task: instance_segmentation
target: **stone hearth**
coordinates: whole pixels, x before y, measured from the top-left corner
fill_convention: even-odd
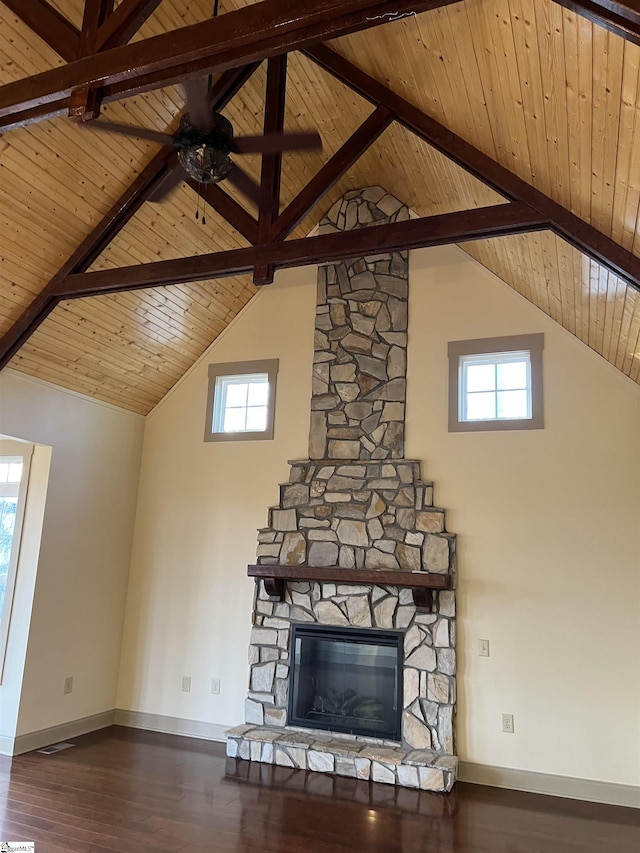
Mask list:
[[[406,253],[395,252],[320,266],[318,277],[309,459],[291,462],[289,482],[281,485],[279,506],[269,509],[269,526],[259,532],[257,559],[259,566],[296,566],[299,580],[287,582],[282,601],[269,596],[263,581],[257,581],[249,656],[250,678],[245,725],[227,732],[229,756],[437,791],[450,791],[456,777],[457,759],[454,754],[454,726],[456,695],[456,634],[454,589],[435,591],[430,612],[416,607],[411,589],[389,583],[372,583],[363,571],[412,572],[447,575],[447,585],[455,586],[455,537],[446,530],[444,510],[433,505],[433,484],[421,481],[420,462],[403,459],[407,351],[408,261]],[[404,631],[402,743],[287,727],[291,625],[298,622]],[[322,233],[408,218],[408,208],[379,187],[347,193],[320,223]],[[323,566],[348,570],[348,579],[335,583],[319,582],[312,573]]]
[[[392,745],[379,744],[323,733],[305,734],[297,730],[243,725],[230,730],[227,753],[228,757],[244,759],[293,768],[304,769],[347,777],[439,792],[448,792],[453,786],[457,764],[455,757],[431,750],[404,750]]]

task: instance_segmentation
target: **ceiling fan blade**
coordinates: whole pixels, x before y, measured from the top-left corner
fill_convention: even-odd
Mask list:
[[[147,200],[153,203],[161,203],[185,178],[185,174],[180,166],[176,164],[176,167],[165,176],[160,182],[154,191],[150,195]]]
[[[234,137],[232,144],[232,151],[239,154],[260,153],[270,154],[290,150],[315,150],[323,148],[321,138],[317,132],[308,132],[306,133],[287,133],[283,134],[271,133],[258,136],[252,136]]]
[[[236,164],[234,162],[233,168],[226,180],[232,184],[248,198],[252,201],[260,208],[262,203],[263,195],[261,188],[258,183]]]
[[[213,113],[210,98],[210,90],[208,77],[199,77],[186,79],[183,83],[188,115],[190,124],[199,130],[205,132],[211,130],[213,123]]]
[[[78,126],[87,129],[102,131],[107,131],[139,139],[143,139],[163,145],[173,145],[174,140],[171,135],[151,129],[135,127],[129,125],[113,122],[101,120],[83,123],[79,123]]]

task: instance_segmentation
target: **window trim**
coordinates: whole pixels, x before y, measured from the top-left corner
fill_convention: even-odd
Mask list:
[[[30,471],[34,445],[29,443],[22,443],[24,448],[6,455],[12,457],[22,456],[23,467],[18,491],[15,522],[3,605],[0,621],[0,685],[2,684],[13,608],[23,532],[23,527],[28,491]]]
[[[543,332],[525,335],[518,335],[450,342],[448,346],[449,368],[449,432],[466,432],[544,429],[542,370],[542,353],[544,346],[544,337]],[[508,353],[506,352],[530,351],[531,399],[531,418],[478,420],[460,420],[460,360],[461,356]]]
[[[272,440],[274,435],[276,387],[279,362],[278,358],[262,360],[213,364],[208,366],[208,387],[204,438],[204,442]],[[216,386],[218,378],[242,375],[249,375],[266,373],[268,377],[269,393],[267,412],[267,422],[265,430],[261,431],[233,432],[214,432],[214,411]]]

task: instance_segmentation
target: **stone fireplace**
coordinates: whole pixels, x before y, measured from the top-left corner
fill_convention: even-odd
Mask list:
[[[245,725],[228,731],[228,756],[437,791],[450,791],[457,773],[453,731],[456,699],[455,537],[446,531],[444,510],[434,506],[432,483],[422,481],[419,461],[404,459],[408,302],[408,254],[382,254],[320,266],[318,273],[309,459],[291,462],[289,481],[280,486],[280,503],[269,510],[269,525],[258,533],[257,563],[248,570],[257,579],[249,654],[250,675]],[[332,682],[313,677],[305,683],[306,722],[292,714],[291,682],[298,665],[292,634],[304,636],[304,626],[351,643],[361,630],[397,637],[398,676],[382,678],[392,692],[386,698],[373,693],[372,650],[347,646]],[[407,219],[409,209],[378,186],[345,194],[320,223],[321,234]],[[306,652],[311,663],[339,659],[338,652],[318,642]],[[376,736],[376,717],[387,715],[391,703],[399,725]],[[381,665],[387,653],[377,650]]]

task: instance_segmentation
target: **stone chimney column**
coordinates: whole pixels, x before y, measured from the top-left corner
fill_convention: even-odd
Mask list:
[[[383,253],[323,265],[318,270],[309,459],[371,460],[400,459],[404,453],[404,437],[408,304],[408,252]],[[319,232],[328,233],[372,226],[409,219],[408,208],[379,186],[349,192],[335,204],[321,222]]]

